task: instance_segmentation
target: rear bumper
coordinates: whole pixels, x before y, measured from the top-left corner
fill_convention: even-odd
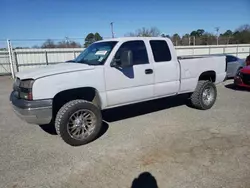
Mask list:
[[[17,116],[28,123],[35,124],[47,124],[51,122],[52,118],[52,99],[44,100],[29,101],[17,98],[14,91],[13,91],[10,96],[10,102],[12,105],[14,111]]]

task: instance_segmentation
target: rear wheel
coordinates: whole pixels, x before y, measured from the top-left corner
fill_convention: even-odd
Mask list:
[[[191,102],[192,106],[198,109],[205,110],[210,109],[214,104],[216,100],[217,96],[217,90],[215,84],[210,81],[205,81],[201,80],[200,82],[199,80],[196,88],[194,92],[192,93],[191,98]]]
[[[96,138],[101,130],[102,123],[101,110],[92,103],[84,100],[74,100],[67,103],[61,108],[57,114],[55,122],[55,126],[57,134],[68,144],[73,146],[77,146],[86,144],[90,142]]]

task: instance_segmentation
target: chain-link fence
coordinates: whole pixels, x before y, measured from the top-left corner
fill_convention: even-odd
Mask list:
[[[6,75],[11,73],[11,69],[9,60],[9,56],[7,44],[7,40],[0,40],[0,75]]]

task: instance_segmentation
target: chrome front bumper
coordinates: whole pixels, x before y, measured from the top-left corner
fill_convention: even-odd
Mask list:
[[[28,123],[35,124],[40,124],[38,125],[46,124],[50,123],[52,119],[52,99],[42,100],[29,101],[17,98],[16,95],[15,91],[13,91],[10,96],[10,102],[12,105],[13,109],[17,116]]]

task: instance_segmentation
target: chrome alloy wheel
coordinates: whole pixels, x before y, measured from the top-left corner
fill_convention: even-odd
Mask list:
[[[80,140],[82,140],[86,138],[91,135],[91,134],[94,130],[96,125],[96,117],[94,113],[89,110],[85,109],[82,109],[75,112],[70,116],[67,126],[67,130],[70,136],[75,139]]]
[[[202,93],[202,100],[204,104],[208,106],[214,101],[215,97],[215,91],[213,87],[211,86],[209,86],[205,88]]]

